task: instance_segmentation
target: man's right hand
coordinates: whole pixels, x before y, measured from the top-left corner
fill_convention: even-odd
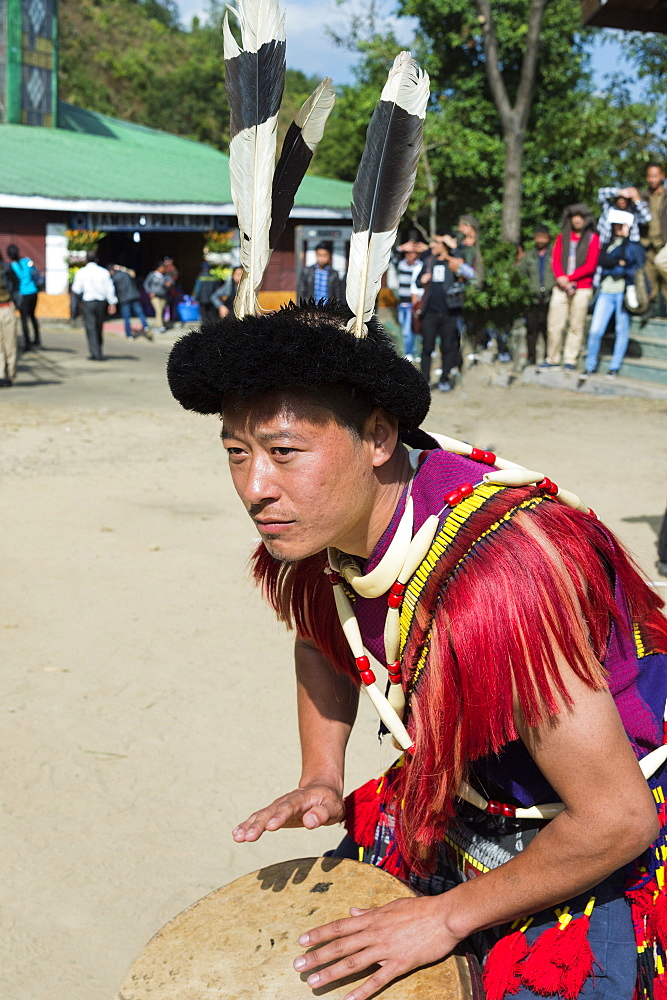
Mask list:
[[[257,841],[266,830],[270,832],[283,828],[291,828],[304,827],[311,830],[323,826],[333,825],[341,822],[344,816],[344,803],[341,793],[334,787],[323,782],[314,782],[302,788],[294,790],[279,798],[267,807],[254,813],[244,822],[238,825],[232,832],[233,839],[238,843]]]

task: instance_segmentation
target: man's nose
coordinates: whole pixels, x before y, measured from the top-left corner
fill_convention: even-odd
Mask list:
[[[244,499],[252,505],[278,499],[280,492],[275,479],[275,470],[273,464],[267,456],[261,454],[253,456],[251,460],[248,477],[244,486]]]

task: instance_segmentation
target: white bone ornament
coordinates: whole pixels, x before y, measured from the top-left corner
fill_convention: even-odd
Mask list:
[[[545,477],[543,473],[521,468],[493,471],[483,474],[483,482],[511,487],[517,487],[531,485],[541,482]]]
[[[409,496],[402,516],[395,534],[384,556],[375,568],[365,576],[361,575],[355,562],[339,556],[341,574],[359,595],[365,598],[374,598],[386,593],[396,580],[404,564],[412,536],[413,524],[413,499]],[[356,572],[351,568],[356,566]]]

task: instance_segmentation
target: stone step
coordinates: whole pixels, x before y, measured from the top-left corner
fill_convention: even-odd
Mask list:
[[[656,359],[667,360],[667,341],[656,337],[633,334],[631,336],[628,351],[628,355],[631,359],[638,358],[652,358]]]
[[[662,385],[667,385],[667,360],[663,360],[656,358],[634,358],[626,356],[620,370],[620,374],[624,377],[650,382]]]
[[[631,327],[631,337],[644,336],[659,339],[667,343],[667,319],[658,318],[650,319],[643,323],[640,317],[637,317],[632,320]]]

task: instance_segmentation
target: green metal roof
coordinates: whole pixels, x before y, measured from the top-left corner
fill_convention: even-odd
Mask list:
[[[228,157],[212,147],[140,125],[116,119],[59,102],[59,128],[0,124],[0,149],[3,153],[0,174],[0,194],[57,199],[100,199],[106,201],[173,204],[227,204],[231,202]],[[352,187],[350,183],[309,175],[304,178],[295,202],[296,206],[349,210]]]

